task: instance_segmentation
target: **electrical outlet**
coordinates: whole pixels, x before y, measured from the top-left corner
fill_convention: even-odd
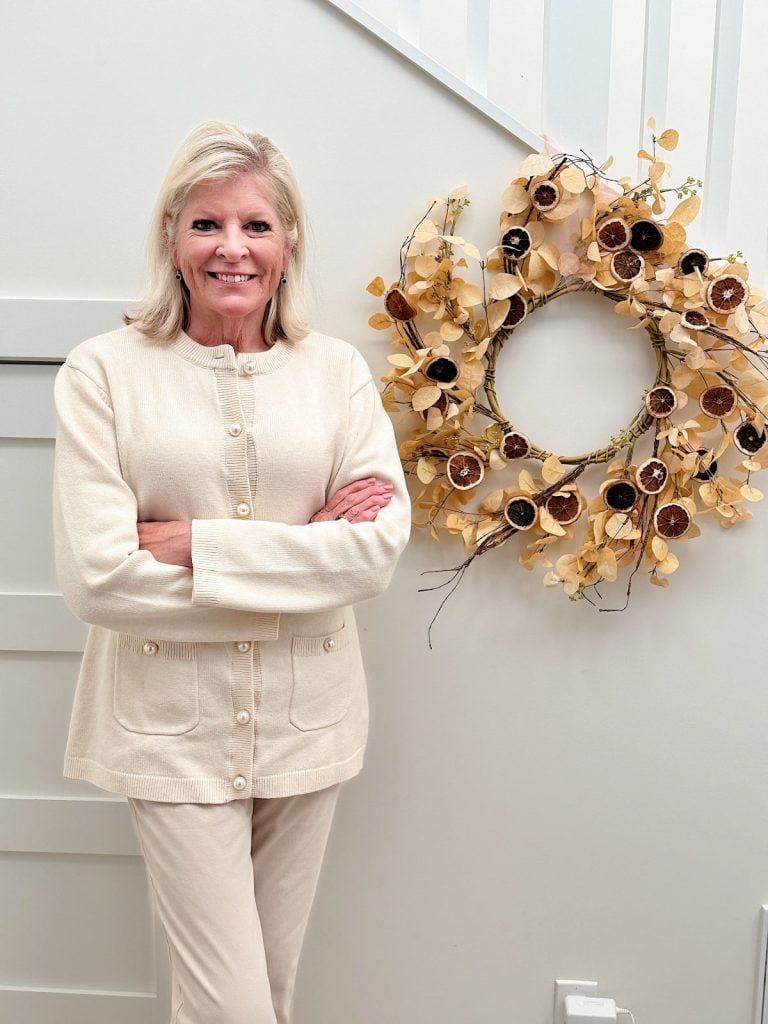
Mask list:
[[[565,999],[568,994],[575,994],[590,996],[597,996],[597,981],[566,980],[558,979],[555,984],[553,1024],[563,1024],[565,1013]]]

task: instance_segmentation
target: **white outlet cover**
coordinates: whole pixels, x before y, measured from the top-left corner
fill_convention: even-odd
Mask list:
[[[596,996],[598,983],[594,981],[574,980],[556,979],[555,984],[553,1019],[553,1024],[564,1024],[565,1008],[565,999],[567,995],[574,994],[589,996]]]

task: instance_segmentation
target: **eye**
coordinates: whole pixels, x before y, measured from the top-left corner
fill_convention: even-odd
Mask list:
[[[197,230],[204,231],[208,231],[213,224],[213,221],[206,219],[197,219],[192,222],[192,229]]]
[[[261,220],[251,221],[249,226],[256,233],[263,233],[269,231],[271,226],[268,222]]]

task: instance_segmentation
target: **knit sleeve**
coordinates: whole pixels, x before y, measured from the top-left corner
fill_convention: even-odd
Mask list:
[[[53,482],[53,526],[56,573],[65,603],[76,616],[87,623],[164,640],[219,642],[247,638],[271,640],[278,636],[279,616],[250,609],[238,613],[219,607],[204,608],[192,601],[192,573],[189,568],[156,561],[150,551],[139,549],[137,499],[121,474],[113,411],[107,394],[81,370],[65,363],[56,376],[54,392],[57,427]]]
[[[192,521],[193,602],[199,606],[224,606],[235,609],[266,612],[311,612],[356,603],[380,595],[387,587],[410,535],[411,508],[393,427],[364,358],[355,349],[345,446],[328,490],[329,497],[346,484],[372,475],[393,484],[392,498],[372,522],[353,523],[345,519],[296,525],[260,520],[196,519]]]

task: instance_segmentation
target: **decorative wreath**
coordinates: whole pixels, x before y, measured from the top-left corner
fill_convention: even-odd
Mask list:
[[[700,535],[697,519],[709,515],[728,528],[752,516],[746,505],[764,497],[751,483],[752,474],[767,467],[766,414],[768,407],[768,300],[748,283],[748,267],[741,251],[721,258],[688,246],[686,228],[699,212],[698,179],[665,189],[660,182],[672,169],[656,152],[676,148],[679,132],[669,128],[658,136],[651,117],[652,154],[641,148],[637,156],[648,163],[647,178],[638,184],[606,176],[612,157],[597,167],[588,155],[532,153],[503,194],[499,242],[485,255],[454,232],[460,215],[469,203],[465,186],[433,202],[401,246],[399,278],[388,287],[380,276],[367,289],[383,299],[385,310],[370,317],[371,327],[391,331],[394,348],[381,399],[390,411],[409,410],[415,427],[399,449],[405,472],[423,485],[414,498],[414,523],[439,541],[442,533],[461,535],[470,557],[451,570],[459,579],[471,561],[520,533],[524,542],[518,559],[526,569],[543,566],[545,586],[561,586],[570,599],[601,597],[599,587],[627,568],[626,609],[634,575],[642,568],[651,583],[665,588],[678,565],[677,544]],[[614,302],[614,311],[647,330],[657,361],[657,374],[631,422],[599,450],[576,455],[547,452],[499,407],[494,376],[500,352],[538,307],[575,291],[590,291]],[[589,499],[580,490],[578,478],[591,464],[607,464],[597,494]],[[479,486],[500,471],[512,482],[496,482],[481,496]],[[480,284],[464,277],[469,260],[480,266]],[[667,193],[681,200],[663,220]],[[541,463],[538,477],[532,473],[531,460]]]

